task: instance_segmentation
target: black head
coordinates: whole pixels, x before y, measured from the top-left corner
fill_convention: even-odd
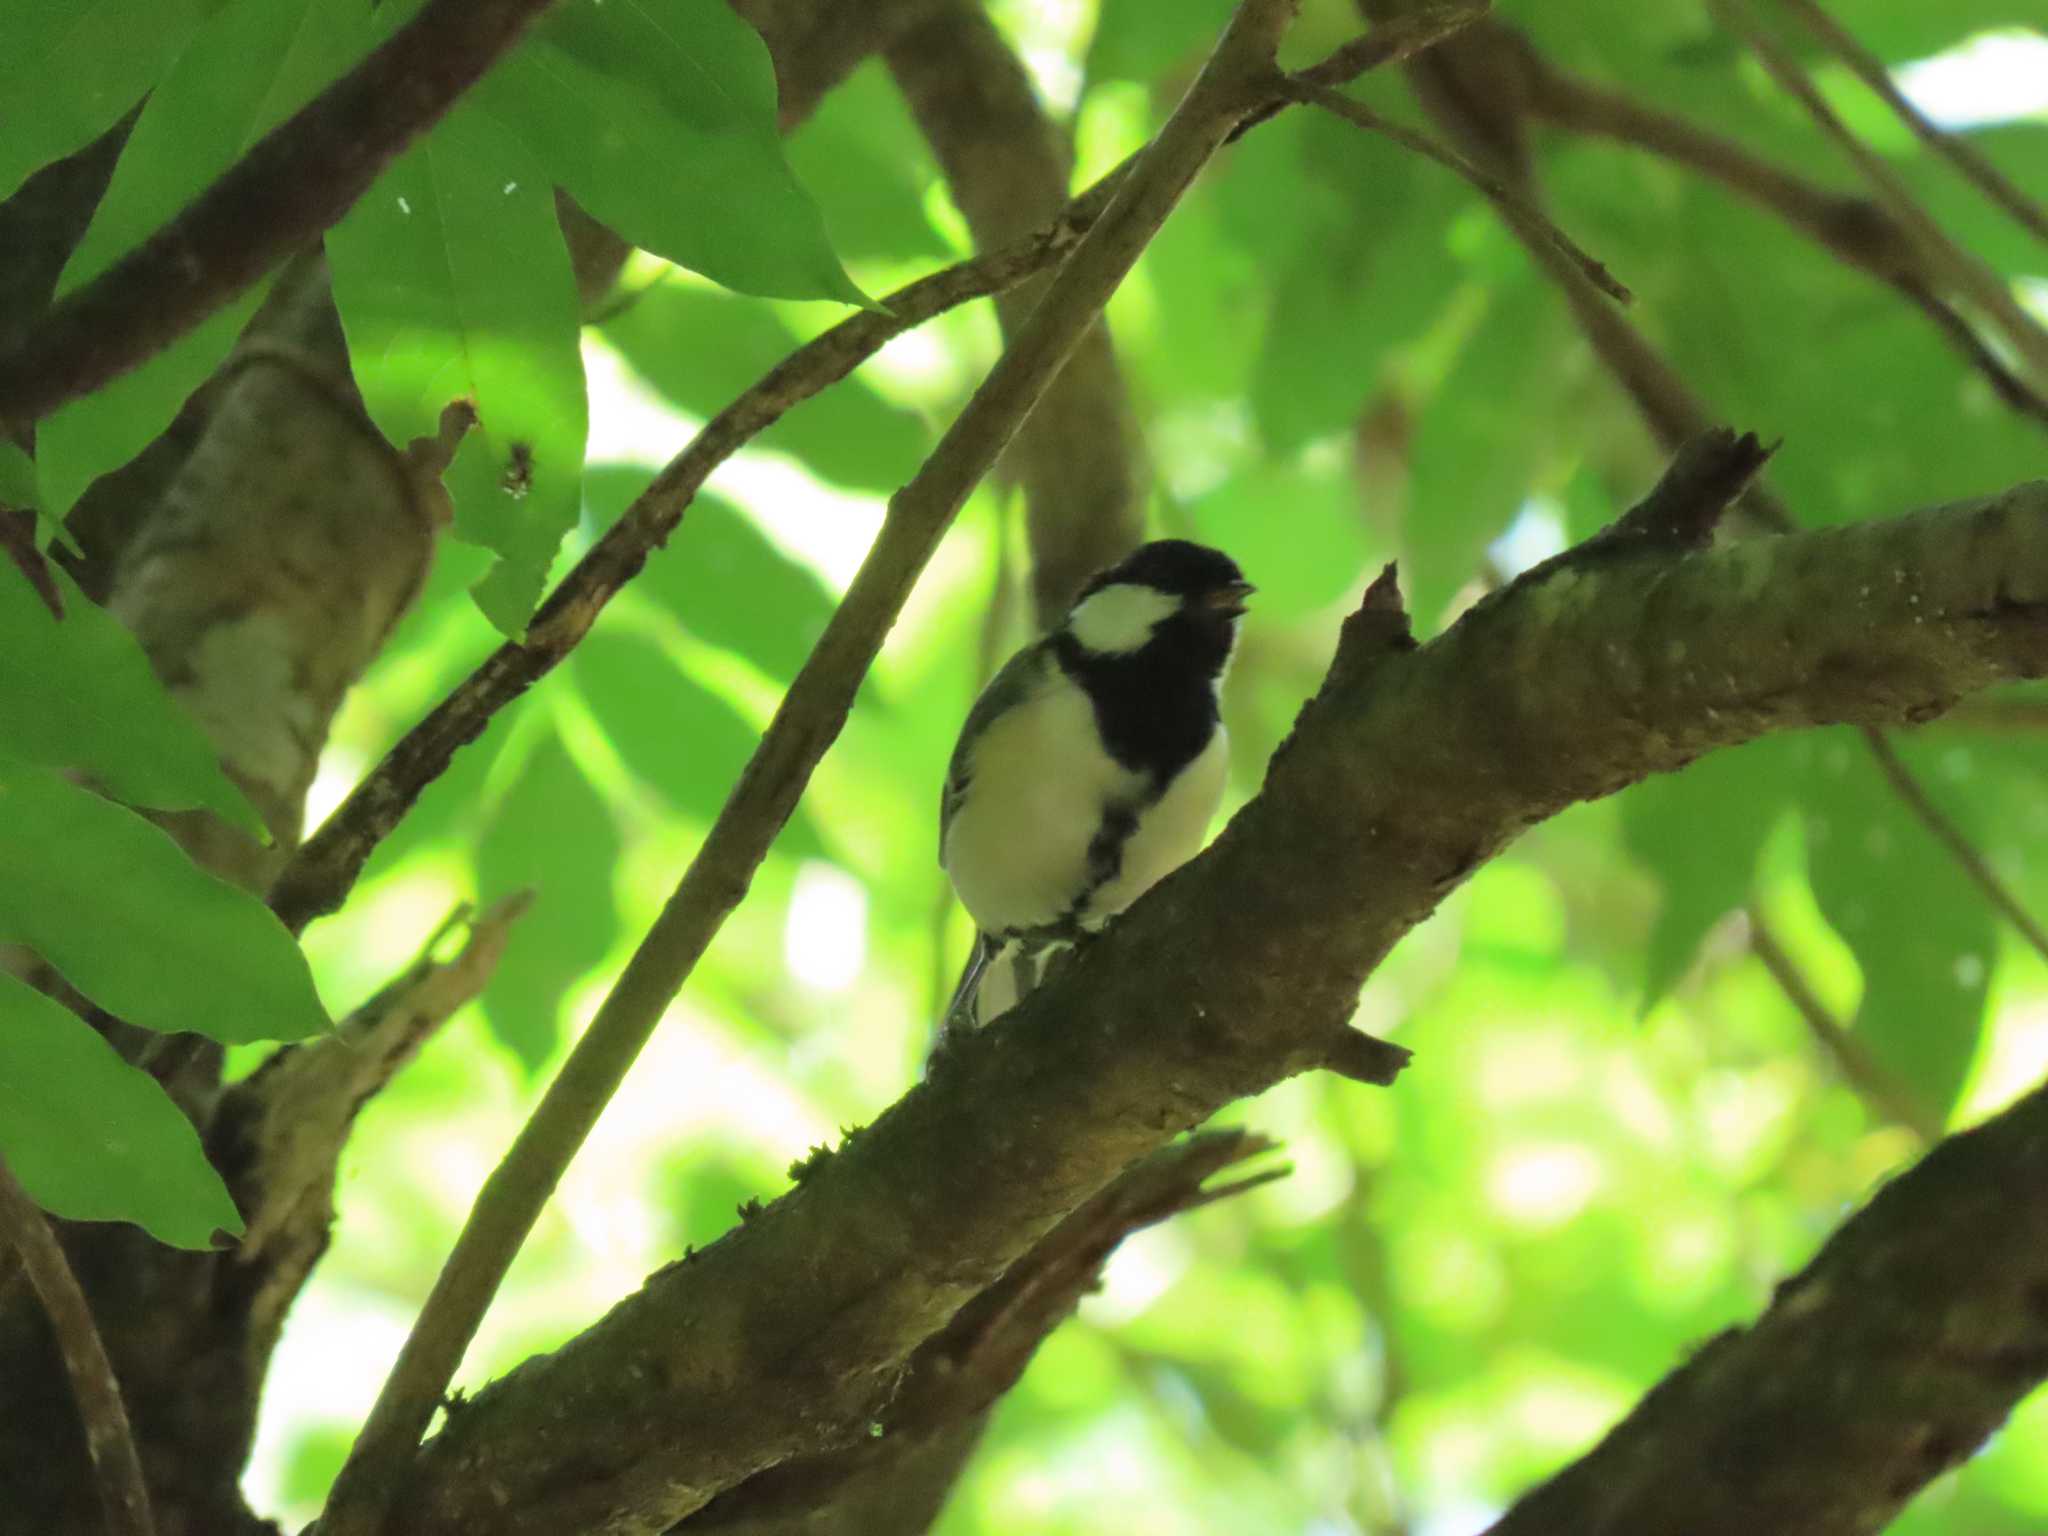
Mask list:
[[[1245,610],[1245,597],[1253,590],[1234,561],[1219,551],[1184,540],[1162,540],[1144,545],[1123,560],[1095,576],[1082,590],[1061,629],[1084,653],[1106,660],[1168,654],[1210,679],[1219,674],[1232,649],[1236,621]]]
[[[1064,670],[1081,684],[1092,699],[1099,728],[1113,755],[1126,766],[1154,771],[1163,781],[1200,751],[1216,725],[1216,687],[1234,648],[1236,624],[1251,588],[1237,565],[1221,552],[1181,539],[1151,542],[1089,581],[1054,638],[1054,652]]]
[[[1095,575],[1083,589],[1077,602],[1110,585],[1133,583],[1187,599],[1211,599],[1216,607],[1235,604],[1237,613],[1243,611],[1242,598],[1252,590],[1236,563],[1219,550],[1183,539],[1165,539],[1144,544],[1119,563]]]

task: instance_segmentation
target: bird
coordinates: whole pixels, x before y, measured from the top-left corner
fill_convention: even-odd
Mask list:
[[[945,776],[940,815],[940,863],[977,929],[975,944],[943,1021],[947,1033],[990,1021],[1032,988],[1050,954],[1087,939],[1198,850],[1220,802],[1226,780],[1227,742],[1217,696],[1253,586],[1229,555],[1183,538],[1146,543],[1086,582],[1058,626],[1011,657],[982,690],[963,724]]]

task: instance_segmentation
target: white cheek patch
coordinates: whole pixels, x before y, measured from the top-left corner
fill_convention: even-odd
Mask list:
[[[1141,584],[1119,583],[1102,588],[1082,601],[1073,611],[1068,622],[1068,629],[1083,647],[1098,654],[1124,654],[1138,650],[1148,642],[1155,626],[1180,608],[1180,598]]]

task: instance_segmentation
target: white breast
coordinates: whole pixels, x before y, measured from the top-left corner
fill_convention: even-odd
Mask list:
[[[1052,923],[1068,913],[1090,880],[1088,853],[1108,806],[1141,800],[1150,790],[1149,778],[1121,767],[1099,746],[1091,704],[1081,689],[1055,670],[1037,689],[989,727],[973,751],[967,792],[949,824],[941,859],[963,904],[983,931],[997,934]],[[1220,723],[1204,749],[1158,800],[1144,807],[1126,843],[1117,874],[1094,892],[1080,918],[1087,926],[1100,926],[1199,850],[1222,796],[1227,772],[1227,739]]]
[[[1098,744],[1090,701],[1072,682],[1054,671],[1037,690],[990,725],[976,745],[969,766],[969,787],[948,828],[941,859],[963,904],[984,931],[998,933],[1050,923],[1064,915],[1088,882],[1087,854],[1105,806],[1140,794],[1145,781],[1117,764]]]
[[[1220,721],[1206,746],[1157,801],[1140,815],[1138,826],[1124,846],[1119,874],[1094,894],[1086,920],[1091,927],[1118,914],[1154,884],[1198,852],[1221,801],[1227,777],[1227,735]]]

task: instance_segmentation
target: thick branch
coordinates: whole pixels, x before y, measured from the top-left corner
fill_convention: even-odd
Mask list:
[[[777,1465],[728,1491],[673,1529],[672,1536],[715,1530],[756,1536],[817,1531],[820,1513],[831,1510],[836,1529],[906,1532],[923,1529],[917,1518],[928,1503],[934,1515],[993,1404],[1017,1381],[1038,1347],[1098,1282],[1106,1258],[1127,1235],[1175,1215],[1283,1176],[1284,1166],[1255,1173],[1225,1185],[1204,1187],[1220,1171],[1272,1149],[1265,1139],[1238,1129],[1201,1134],[1164,1149],[1138,1164],[1056,1226],[990,1288],[962,1307],[946,1328],[916,1351],[896,1394],[877,1421],[881,1434],[841,1450]]]
[[[1405,650],[1376,622],[1349,627],[1330,678],[1272,764],[1265,788],[1202,857],[1158,887],[1019,1010],[937,1056],[924,1083],[809,1173],[802,1185],[686,1264],[666,1269],[579,1339],[518,1369],[473,1400],[424,1451],[407,1502],[419,1536],[466,1530],[487,1517],[504,1533],[570,1530],[662,1504],[679,1485],[738,1480],[788,1446],[799,1422],[811,1447],[856,1441],[915,1351],[1060,1220],[1123,1170],[1229,1102],[1325,1061],[1370,969],[1470,871],[1539,819],[1716,748],[1794,725],[1922,718],[1976,687],[2048,671],[2048,484],[1905,518],[1679,555],[1656,547],[1567,566],[1484,601],[1428,646]]]
[[[1596,1449],[1519,1503],[1489,1536],[1619,1536],[1681,1528],[1690,1536],[1753,1536],[1760,1532],[1797,1532],[1801,1536],[1861,1536],[1883,1529],[1923,1484],[1968,1457],[2048,1371],[2048,1106],[2043,1088],[1983,1126],[1944,1141],[1837,1233],[1804,1272],[1779,1287],[1771,1307],[1753,1326],[1721,1335],[1658,1386]]]
[[[855,692],[918,576],[952,519],[1202,167],[1244,115],[1271,93],[1274,51],[1294,9],[1288,0],[1244,0],[1203,73],[1155,141],[1120,184],[1109,208],[1069,259],[1045,299],[912,480],[893,498],[882,530],[683,879],[505,1159],[488,1180],[342,1474],[323,1524],[328,1536],[363,1536],[380,1528],[400,1476],[503,1275],[575,1151],[724,919],[738,902],[850,708]],[[744,1448],[705,1440],[683,1449],[655,1477],[632,1488],[586,1486],[571,1497],[616,1500],[655,1519],[675,1520],[760,1466],[806,1449],[871,1413],[879,1381],[858,1377],[838,1383],[821,1399],[757,1405],[759,1431]],[[563,1512],[534,1504],[514,1518],[532,1529],[563,1529]]]
[[[292,117],[273,130],[174,220],[96,278],[58,303],[0,359],[0,422],[35,420],[133,367],[202,320],[333,224],[413,138],[431,126],[518,38],[550,0],[429,0],[415,18]]]
[[[48,1222],[4,1163],[0,1163],[0,1249],[15,1256],[42,1305],[66,1368],[83,1425],[88,1453],[100,1486],[101,1502],[110,1536],[153,1536],[155,1528],[147,1491],[119,1385],[84,1294]]]

